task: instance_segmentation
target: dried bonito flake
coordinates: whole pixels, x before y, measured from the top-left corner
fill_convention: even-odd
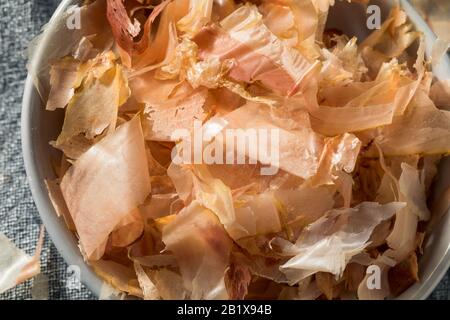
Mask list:
[[[0,294],[11,288],[21,283],[34,277],[40,273],[40,257],[44,239],[44,228],[41,229],[38,242],[36,247],[34,256],[29,256],[13,244],[4,234],[0,233]]]
[[[117,128],[115,132],[101,140],[80,157],[66,173],[61,182],[61,189],[75,225],[82,246],[87,258],[90,258],[114,230],[130,212],[143,203],[151,189],[149,173],[145,153],[144,141],[139,116],[135,118]]]
[[[232,242],[218,219],[213,212],[203,207],[196,202],[192,202],[191,204],[181,211],[173,221],[165,226],[162,233],[162,241],[166,244],[166,249],[172,251],[177,259],[183,279],[184,286],[189,290],[191,299],[223,299],[228,297],[224,282],[225,272],[228,265],[230,252],[232,247]]]
[[[69,158],[77,158],[93,144],[96,137],[100,136],[108,128],[112,130],[116,125],[119,106],[125,103],[129,95],[128,81],[124,74],[121,66],[115,63],[115,55],[111,52],[107,52],[79,66],[82,75],[78,77],[77,82],[69,92],[75,87],[77,90],[70,99],[67,106],[64,123],[60,134],[53,144],[56,148],[62,149]]]
[[[283,95],[291,95],[297,90],[307,73],[311,71],[314,65],[310,62],[297,51],[288,47],[285,43],[270,32],[263,22],[262,17],[256,6],[246,5],[241,7],[220,22],[219,26],[207,27],[195,37],[194,41],[199,45],[200,56],[203,60],[212,57],[217,57],[223,60],[227,59],[232,60],[236,63],[230,70],[229,76],[236,81],[251,83],[257,81],[274,91]]]
[[[428,199],[440,159],[450,152],[450,117],[448,113],[448,81],[434,79],[425,59],[425,44],[419,31],[415,31],[402,10],[395,6],[381,27],[362,40],[338,30],[326,30],[327,18],[335,13],[332,0],[235,1],[231,0],[167,0],[161,1],[97,0],[81,9],[85,16],[96,16],[108,25],[88,23],[88,30],[77,31],[74,43],[50,63],[46,108],[66,113],[60,134],[50,143],[64,153],[53,177],[45,181],[57,212],[79,239],[81,252],[96,273],[117,291],[145,299],[384,299],[400,294],[419,278],[418,262],[432,224],[448,210],[448,192],[444,192],[430,211]],[[367,285],[371,268],[379,268],[381,287],[372,291]]]
[[[284,244],[284,253],[288,255],[296,255],[280,267],[287,273],[291,283],[295,283],[318,271],[328,272],[340,278],[347,264],[353,256],[361,252],[368,245],[368,241],[375,227],[384,220],[388,220],[398,212],[401,208],[405,206],[403,203],[393,203],[382,205],[375,203],[364,202],[354,208],[332,210],[303,230],[295,244]]]

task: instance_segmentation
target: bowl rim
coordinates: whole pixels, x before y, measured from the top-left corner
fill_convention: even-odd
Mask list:
[[[45,177],[40,174],[38,163],[36,156],[36,146],[32,143],[32,139],[35,129],[33,125],[33,120],[37,112],[42,112],[45,110],[32,110],[33,105],[32,101],[33,95],[37,94],[32,77],[28,71],[22,100],[21,121],[21,136],[22,152],[28,183],[40,217],[53,243],[62,257],[69,266],[75,266],[74,275],[97,297],[101,297],[102,290],[106,284],[103,281],[84,260],[76,243],[74,235],[70,232],[62,221],[57,215],[49,196],[46,186],[44,184]],[[46,43],[50,41],[50,37],[44,32],[30,62],[31,66],[37,65],[39,61]],[[75,0],[62,0],[53,14],[49,22],[49,25],[58,17],[64,14],[66,10]]]
[[[64,223],[58,218],[43,181],[45,177],[40,174],[36,152],[36,147],[32,142],[32,137],[36,128],[32,125],[36,114],[45,110],[32,110],[32,99],[36,92],[32,76],[28,73],[24,88],[21,113],[21,134],[22,154],[28,183],[38,212],[53,243],[67,264],[79,267],[79,279],[97,298],[101,297],[106,284],[92,269],[84,260],[76,243],[74,235],[66,228]],[[426,281],[417,283],[415,287],[415,291],[411,293],[412,286],[395,299],[405,299],[422,300],[427,298],[438,285],[450,267],[450,250],[447,250]],[[431,55],[430,44],[437,39],[433,32],[407,0],[400,0],[400,4],[407,13],[412,23],[424,33],[427,44],[427,56]],[[444,56],[439,65],[433,68],[433,72],[438,79],[443,79],[450,74],[450,60],[449,56]],[[70,5],[79,2],[76,0],[62,0],[53,14],[49,22],[50,25],[55,19],[63,14]],[[50,37],[45,34],[38,45],[31,61],[31,65],[38,64],[46,43],[50,41]]]

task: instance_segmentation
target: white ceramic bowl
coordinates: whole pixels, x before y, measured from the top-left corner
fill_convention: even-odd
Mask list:
[[[77,245],[77,239],[66,227],[62,219],[57,217],[45,187],[44,179],[54,177],[51,161],[56,151],[47,143],[56,137],[61,127],[63,116],[63,112],[50,112],[46,111],[30,76],[28,76],[25,86],[22,111],[22,145],[26,171],[32,194],[41,217],[52,240],[60,253],[68,264],[78,266],[80,270],[81,281],[96,295],[100,296],[103,282],[83,260]],[[409,288],[397,299],[426,299],[443,277],[450,265],[450,214],[446,216],[428,238],[425,245],[425,253],[420,260],[420,281]],[[66,37],[68,30],[57,26],[66,10],[70,5],[79,2],[72,0],[63,0],[59,6],[48,25],[47,32],[35,49],[31,65],[35,68],[47,68],[49,57],[55,57],[54,47],[55,41],[70,41],[70,37]],[[328,23],[330,27],[336,27],[351,35],[355,35],[362,39],[368,34],[368,30],[356,27],[365,25],[365,13],[362,6],[337,2],[336,6],[331,10],[341,12],[333,16]],[[427,53],[429,56],[435,38],[434,34],[407,1],[402,0],[401,4],[416,28],[424,33],[426,39]],[[434,192],[439,193],[450,185],[450,158],[441,163],[438,180]],[[450,61],[446,56],[439,65],[433,69],[435,76],[441,79],[450,78]],[[385,18],[389,9],[389,1],[370,1],[380,6]]]

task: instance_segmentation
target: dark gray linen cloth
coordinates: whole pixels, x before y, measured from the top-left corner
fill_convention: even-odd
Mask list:
[[[0,0],[0,134],[0,231],[13,241],[17,246],[29,254],[33,254],[39,231],[41,221],[30,192],[22,159],[20,133],[21,104],[24,82],[26,78],[26,56],[25,52],[28,42],[39,33],[42,26],[48,21],[59,2],[58,0]],[[73,274],[56,249],[50,239],[46,238],[41,260],[42,266],[42,276],[26,282],[0,295],[0,299],[32,299],[33,295],[42,298],[42,294],[37,293],[32,295],[33,281],[39,281],[43,278],[48,278],[48,299],[93,299],[97,298],[84,286],[70,285],[70,279]],[[430,297],[430,299],[450,299],[450,271]]]

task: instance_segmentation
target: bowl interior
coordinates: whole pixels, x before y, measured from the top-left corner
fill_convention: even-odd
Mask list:
[[[49,141],[54,140],[57,136],[61,127],[64,111],[47,112],[30,75],[26,82],[23,100],[22,119],[22,145],[25,165],[33,197],[41,217],[55,245],[67,263],[79,267],[81,280],[95,295],[99,296],[104,288],[103,282],[84,261],[79,251],[76,237],[67,229],[63,220],[58,218],[49,197],[43,179],[55,177],[52,164],[61,155],[49,145]],[[450,254],[449,250],[450,240],[450,216],[446,215],[425,242],[425,253],[420,260],[420,275],[421,281],[415,284],[402,294],[398,299],[425,299],[432,291],[446,272],[450,264]],[[67,48],[72,41],[65,26],[65,17],[64,13],[70,5],[79,2],[72,0],[63,0],[49,23],[39,44],[35,49],[31,64],[33,70],[48,70],[49,62],[68,53],[55,50],[55,41],[67,43]],[[366,18],[365,8],[358,4],[350,4],[337,1],[327,25],[340,29],[349,35],[354,35],[361,39],[365,37],[370,32],[365,28]],[[427,53],[430,54],[432,45],[435,38],[432,32],[425,23],[407,1],[401,1],[402,6],[418,30],[422,31],[426,37]],[[440,165],[438,179],[435,185],[434,193],[438,194],[450,186],[450,159],[446,158]],[[432,70],[439,79],[450,78],[450,62],[446,56],[439,65]],[[370,1],[380,6],[383,19],[387,16],[391,1],[380,1]],[[40,89],[44,94],[47,89],[44,82]],[[342,19],[346,16],[352,19]]]

